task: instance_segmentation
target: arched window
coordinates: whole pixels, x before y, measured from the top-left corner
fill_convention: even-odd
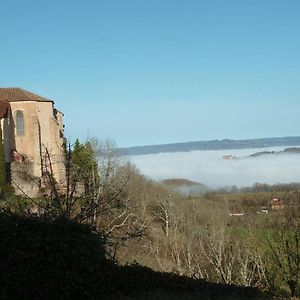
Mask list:
[[[17,110],[15,115],[16,125],[16,135],[19,136],[23,136],[25,133],[24,119],[24,115],[22,111],[18,110]]]

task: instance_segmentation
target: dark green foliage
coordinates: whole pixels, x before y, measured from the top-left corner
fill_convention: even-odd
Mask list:
[[[220,285],[197,280],[168,273],[155,272],[150,269],[136,265],[121,267],[114,264],[105,258],[105,252],[104,248],[105,240],[102,235],[94,233],[89,226],[77,224],[64,220],[51,221],[5,214],[0,214],[0,236],[1,240],[0,247],[0,299],[150,299],[154,297],[160,299],[264,299],[259,291],[255,289]],[[161,294],[162,298],[156,296]]]
[[[101,235],[93,233],[89,227],[69,222],[65,220],[45,221],[35,218],[28,218],[1,214],[0,219],[0,255],[1,259],[0,264],[0,299],[70,299],[75,297],[84,298],[94,297],[100,291],[102,292],[103,288],[109,280],[111,263],[105,259],[104,240]]]
[[[72,165],[71,170],[71,174],[73,178],[73,181],[80,182],[84,184],[85,190],[87,194],[97,183],[98,179],[98,166],[93,148],[90,142],[84,144],[80,143],[77,138],[74,145],[71,156]]]

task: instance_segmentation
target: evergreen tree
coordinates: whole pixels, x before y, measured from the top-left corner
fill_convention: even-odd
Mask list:
[[[76,181],[82,182],[85,188],[85,191],[88,193],[90,189],[97,183],[99,175],[98,174],[98,165],[96,160],[94,151],[92,145],[88,142],[84,144],[80,143],[77,138],[74,145],[71,158],[72,162],[72,174]]]

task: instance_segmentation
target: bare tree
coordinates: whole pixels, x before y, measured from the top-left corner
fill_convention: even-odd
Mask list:
[[[122,158],[118,157],[116,152],[114,143],[109,140],[102,142],[94,139],[82,144],[77,141],[76,150],[69,145],[66,154],[65,164],[66,166],[66,183],[63,189],[56,182],[50,153],[46,148],[43,166],[44,164],[44,181],[50,191],[44,201],[38,203],[42,208],[47,216],[54,218],[61,217],[73,220],[80,223],[89,223],[94,225],[96,229],[103,232],[109,240],[109,247],[113,256],[116,257],[117,249],[131,240],[141,237],[146,229],[146,221],[142,219],[137,211],[135,206],[132,202],[128,191],[130,179],[132,175],[132,169],[128,168]]]
[[[175,194],[173,194],[165,189],[161,187],[157,187],[157,190],[154,203],[153,205],[153,209],[152,211],[155,217],[161,224],[164,232],[167,238],[169,236],[170,228],[174,220],[175,224],[177,222],[175,214],[175,207],[174,203],[175,199]]]
[[[287,283],[290,289],[292,298],[300,295],[300,223],[299,216],[295,214],[295,212],[291,210],[287,210],[282,219],[278,218],[273,223],[272,234],[268,238],[269,254],[270,258],[276,269],[276,273]]]

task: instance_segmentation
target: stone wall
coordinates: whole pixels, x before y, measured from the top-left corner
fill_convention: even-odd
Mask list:
[[[41,179],[38,177],[33,176],[34,165],[33,161],[26,160],[25,162],[12,162],[11,165],[11,179],[12,185],[17,195],[26,196],[34,198],[39,196],[41,183]]]

